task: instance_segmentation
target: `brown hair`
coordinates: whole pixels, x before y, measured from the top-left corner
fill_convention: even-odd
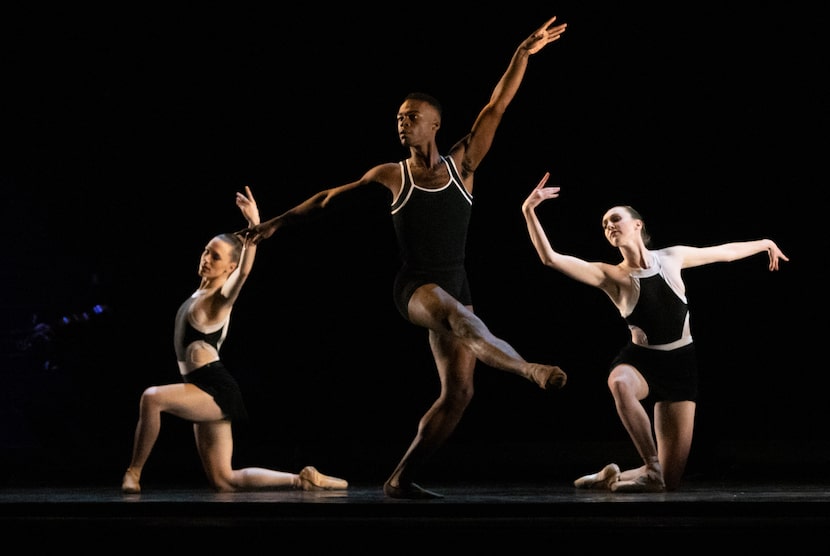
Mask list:
[[[222,233],[216,236],[219,239],[231,245],[232,249],[231,256],[231,262],[238,263],[241,257],[243,243],[240,237],[233,233]]]
[[[641,233],[641,237],[646,247],[649,247],[651,243],[651,237],[649,233],[646,228],[646,224],[644,219],[640,213],[630,205],[620,205],[625,209],[626,209],[631,217],[638,220],[642,221]]]

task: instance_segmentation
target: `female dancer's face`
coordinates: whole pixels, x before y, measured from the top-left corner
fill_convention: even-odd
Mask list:
[[[203,278],[217,278],[223,276],[227,277],[236,267],[236,263],[232,262],[232,246],[226,242],[218,238],[214,237],[205,247],[200,259],[199,270],[199,275]]]
[[[633,218],[630,212],[624,207],[618,206],[610,209],[606,212],[602,219],[602,226],[607,240],[614,246],[619,247],[620,245],[634,241],[640,237],[640,230],[642,226],[642,220]]]

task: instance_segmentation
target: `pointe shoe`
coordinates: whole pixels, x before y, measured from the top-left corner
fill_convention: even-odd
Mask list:
[[[579,478],[574,481],[575,488],[606,490],[612,490],[618,481],[620,473],[620,469],[615,463],[610,463],[597,473],[586,475]]]
[[[432,499],[443,498],[443,495],[437,493],[426,489],[414,483],[410,483],[406,485],[393,486],[388,482],[384,484],[383,489],[385,495],[391,498],[404,499]]]
[[[123,493],[128,494],[136,494],[140,493],[141,489],[138,475],[129,468],[125,473],[122,480],[122,484],[121,489]]]
[[[299,476],[302,490],[308,491],[317,490],[344,489],[348,488],[348,482],[342,479],[325,475],[321,473],[312,466],[307,466],[300,471]]]
[[[665,484],[662,478],[651,474],[646,473],[631,480],[617,481],[610,486],[611,492],[628,493],[657,493],[666,491]]]
[[[560,367],[556,366],[539,365],[532,373],[533,380],[543,389],[546,390],[550,388],[555,389],[560,389],[565,386],[567,379],[567,375]]]

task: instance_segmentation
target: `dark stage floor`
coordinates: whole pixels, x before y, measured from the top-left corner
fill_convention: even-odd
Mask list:
[[[427,485],[445,496],[441,499],[422,501],[385,499],[378,484],[352,484],[347,491],[315,492],[287,491],[217,494],[206,488],[145,488],[141,495],[122,495],[117,487],[7,488],[0,491],[0,520],[4,542],[24,541],[28,550],[59,545],[95,553],[123,549],[153,548],[162,550],[179,542],[191,547],[253,548],[304,553],[342,548],[356,554],[382,553],[405,554],[464,547],[526,553],[547,546],[552,553],[562,548],[587,550],[615,543],[629,543],[626,549],[658,550],[670,546],[680,549],[731,546],[750,549],[786,548],[789,554],[817,552],[830,528],[830,487],[819,482],[797,483],[690,481],[679,492],[655,494],[614,494],[607,492],[578,490],[566,483],[530,484],[457,483]]]

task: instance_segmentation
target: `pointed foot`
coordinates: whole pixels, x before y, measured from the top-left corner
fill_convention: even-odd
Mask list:
[[[390,498],[405,499],[434,499],[443,498],[443,495],[437,493],[423,488],[415,483],[401,484],[395,487],[388,482],[383,485],[384,494]]]
[[[311,466],[307,466],[302,469],[299,474],[302,489],[306,491],[319,490],[346,489],[348,486],[348,481],[335,477],[325,475],[321,473],[315,468]]]
[[[610,463],[597,473],[586,475],[579,478],[574,481],[575,488],[602,490],[613,490],[613,486],[617,483],[621,472],[619,467],[615,463]]]

